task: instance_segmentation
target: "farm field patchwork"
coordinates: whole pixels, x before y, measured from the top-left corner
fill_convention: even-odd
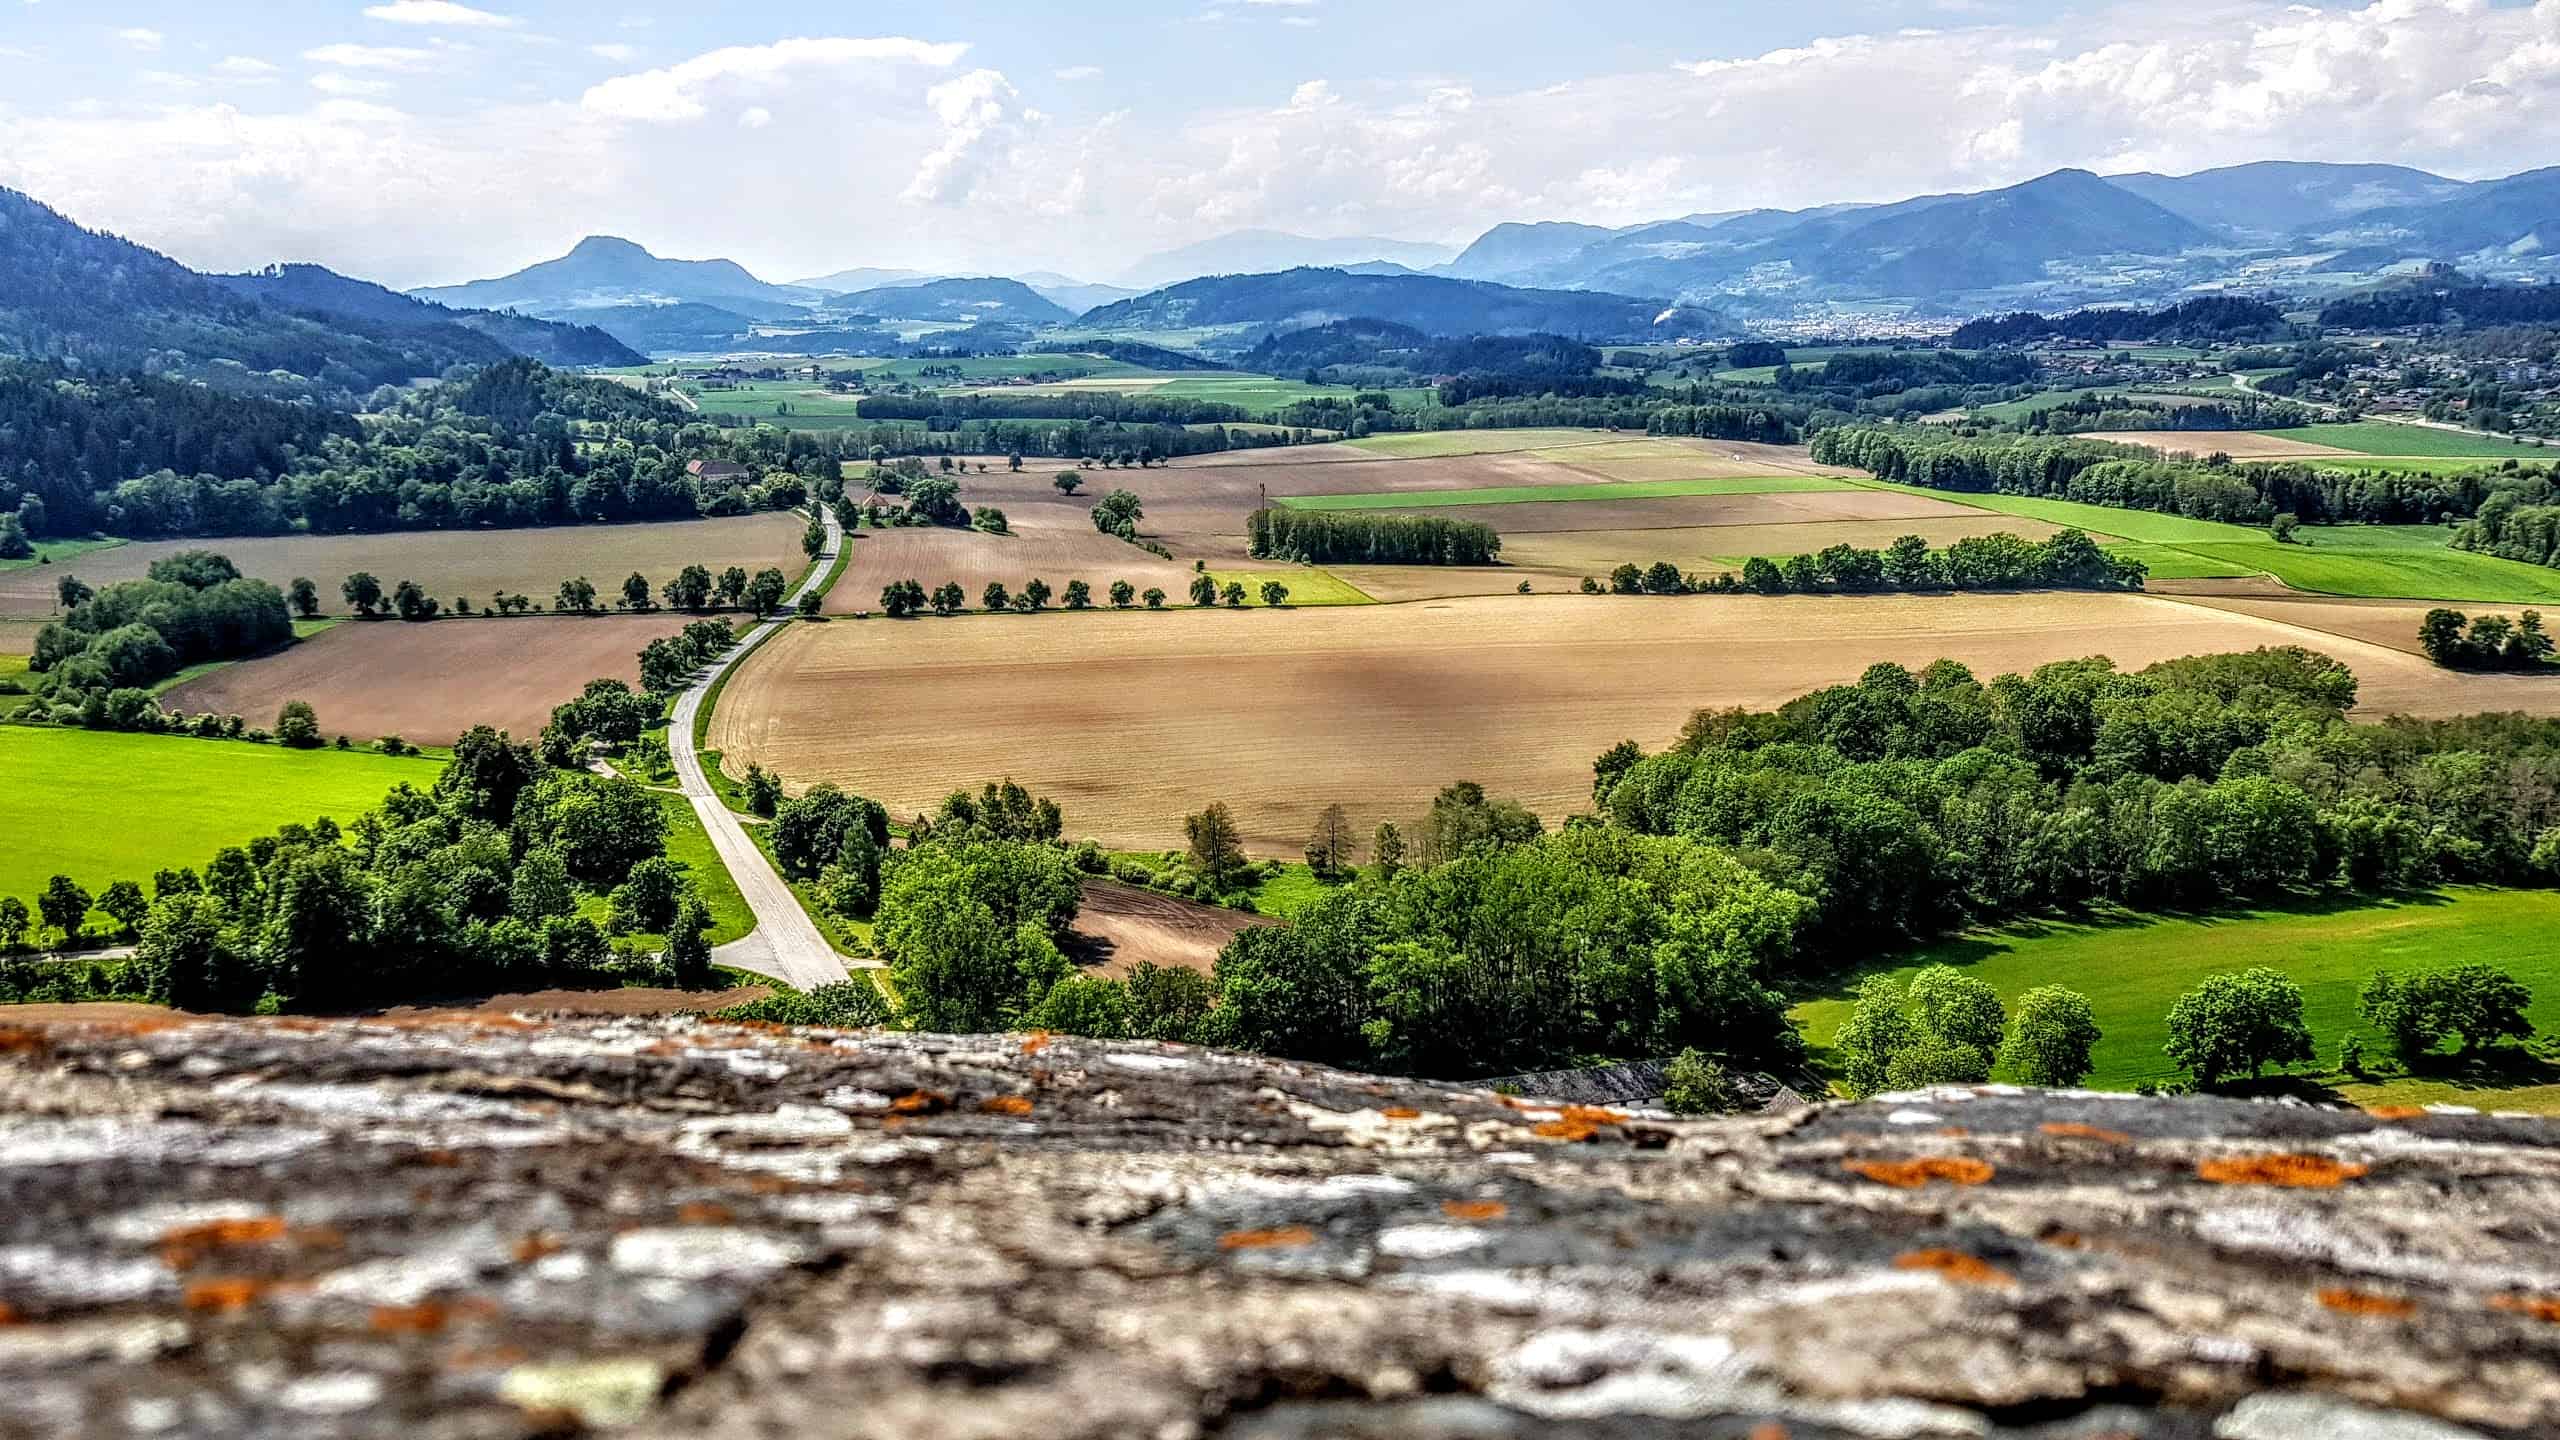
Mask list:
[[[344,824],[375,805],[400,781],[428,788],[441,770],[441,761],[178,737],[14,726],[0,728],[0,836],[0,895],[14,895],[30,905],[53,874],[68,874],[94,895],[118,879],[148,883],[159,868],[200,867],[221,847],[242,844],[287,822],[309,823],[325,815]]]
[[[488,724],[528,740],[547,722],[552,707],[577,695],[588,680],[606,675],[637,682],[637,653],[648,640],[679,631],[690,617],[661,612],[645,616],[545,617],[349,623],[274,655],[229,666],[164,694],[163,705],[185,712],[237,713],[266,725],[287,700],[302,699],[316,707],[323,733],[365,740],[394,734],[416,743],[447,744],[474,725]]]
[[[1295,856],[1324,804],[1352,804],[1356,829],[1418,816],[1441,785],[1472,778],[1557,820],[1588,805],[1591,759],[1621,738],[1661,746],[1698,707],[1772,706],[1887,660],[1915,667],[1949,656],[1987,676],[2099,652],[2130,668],[2181,655],[2298,643],[2335,654],[2357,667],[2369,708],[2431,716],[2511,709],[2560,714],[2560,690],[2533,677],[2447,674],[2411,656],[2266,620],[2132,595],[2046,593],[1960,596],[1619,598],[1548,594],[1439,600],[1413,605],[1087,616],[1076,622],[1006,617],[794,627],[756,654],[726,689],[709,737],[732,775],[757,761],[800,785],[831,779],[907,815],[928,809],[955,785],[1010,775],[1065,807],[1069,834],[1132,850],[1178,844],[1180,816],[1225,799],[1256,854]],[[911,733],[918,715],[932,715],[931,744],[881,744],[879,736]],[[1026,697],[1036,697],[1041,725],[1022,724]]]
[[[2546,1035],[2560,1027],[2560,891],[2462,889],[2392,901],[2319,904],[2203,916],[2110,916],[2087,922],[2051,920],[1969,934],[1842,979],[1794,1009],[1821,1066],[1836,1032],[1852,1010],[1854,984],[1873,974],[1904,980],[1926,965],[1944,962],[1992,985],[2008,1003],[2034,985],[2058,984],[2088,994],[2102,1031],[2091,1086],[2122,1090],[2179,1076],[2164,1053],[2167,1013],[2176,998],[2209,974],[2258,966],[2280,970],[2301,985],[2319,1059],[2303,1070],[2334,1083],[2345,1079],[2331,1071],[2339,1041],[2361,1030],[2377,1068],[2396,1069],[2383,1042],[2358,1019],[2357,992],[2377,968],[2415,972],[2478,960],[2508,969],[2535,992],[2529,1016]],[[2560,1070],[2539,1066],[2546,1073],[2532,1089],[2483,1091],[2447,1081],[2393,1076],[2376,1085],[2342,1084],[2348,1097],[2367,1103],[2421,1103],[2444,1100],[2490,1108],[2560,1111]]]
[[[0,574],[0,616],[43,616],[54,609],[56,576],[73,573],[93,587],[144,577],[152,562],[185,550],[210,549],[229,557],[244,574],[283,586],[296,576],[314,579],[327,612],[344,612],[338,585],[358,570],[375,575],[387,594],[400,579],[413,579],[448,607],[457,596],[483,607],[497,589],[527,594],[547,605],[562,581],[583,575],[609,596],[634,570],[661,584],[687,564],[700,563],[718,571],[734,564],[752,571],[774,565],[795,576],[807,565],[798,545],[805,520],[788,514],[768,513],[719,519],[618,525],[312,536],[243,537],[141,542],[94,550],[71,561]]]
[[[1523,451],[1610,443],[1623,437],[1611,432],[1570,429],[1522,429],[1510,430],[1407,432],[1372,436],[1347,442],[1348,447],[1374,456],[1394,458],[1425,458]]]

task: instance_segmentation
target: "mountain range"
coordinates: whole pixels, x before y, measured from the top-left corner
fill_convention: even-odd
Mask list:
[[[27,195],[0,188],[0,352],[104,369],[224,377],[246,387],[301,394],[340,393],[438,375],[456,365],[482,365],[521,354],[573,364],[636,363],[640,357],[600,333],[524,319],[433,307],[314,266],[285,266],[241,276],[207,276],[115,235],[87,229]]]
[[[1403,325],[1430,335],[1546,333],[1606,340],[1667,339],[1735,333],[1727,320],[1710,311],[1666,308],[1660,301],[1591,290],[1539,290],[1428,275],[1375,275],[1308,267],[1273,274],[1216,276],[1192,280],[1086,313],[1079,325],[1094,330],[1161,330],[1238,325],[1296,328],[1358,317]]]
[[[536,264],[500,278],[410,291],[414,298],[460,307],[517,310],[546,315],[635,303],[686,301],[713,304],[758,318],[773,318],[826,299],[825,292],[766,283],[730,259],[678,260],[660,258],[634,242],[616,237],[588,236],[561,258]]]
[[[1991,191],[1923,196],[1899,202],[1698,215],[1619,228],[1552,222],[1497,225],[1437,273],[1514,285],[1603,289],[1760,310],[1823,302],[1902,301],[1960,314],[2030,302],[2056,304],[2167,298],[2250,274],[2254,266],[2276,262],[2310,286],[2348,284],[2407,261],[2436,260],[2511,278],[2560,279],[2560,168],[2471,183],[2398,166],[2262,162],[2178,176],[2145,173],[2105,176],[2070,168]]]

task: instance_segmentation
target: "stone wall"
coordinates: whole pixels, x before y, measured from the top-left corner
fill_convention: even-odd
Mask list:
[[[647,1020],[553,1022],[438,1016],[410,1022],[182,1022],[0,1028],[0,1435],[510,1436],[618,1427],[644,1435],[958,1437],[1919,1437],[1999,1435],[2365,1440],[2560,1434],[2560,1128],[2530,1120],[1967,1090],[1716,1123],[1561,1107],[1201,1051],[1020,1037],[850,1036]]]

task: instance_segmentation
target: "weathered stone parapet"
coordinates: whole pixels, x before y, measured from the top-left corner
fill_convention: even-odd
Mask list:
[[[394,1023],[282,1021],[0,1029],[0,1435],[506,1436],[617,1426],[663,1435],[955,1437],[2078,1436],[2357,1440],[2560,1434],[2560,1125],[2472,1115],[2378,1115],[2216,1101],[1959,1091],[1719,1123],[1564,1107],[1197,1050],[1062,1040],[782,1032],[663,1019],[540,1023],[460,1016]]]

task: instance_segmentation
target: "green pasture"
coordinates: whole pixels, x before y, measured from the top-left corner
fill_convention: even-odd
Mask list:
[[[2263,460],[2238,462],[2242,466],[2291,463],[2306,463],[2319,470],[2338,470],[2398,475],[2425,475],[2448,476],[2464,472],[2494,468],[2510,459],[2537,460],[2560,463],[2560,451],[2528,451],[2501,457],[2477,456],[2363,456],[2309,457],[2300,461]]]
[[[202,867],[218,849],[247,842],[288,822],[309,823],[323,816],[348,824],[403,780],[424,790],[443,768],[437,760],[387,757],[363,751],[297,750],[238,741],[12,726],[0,728],[0,867],[0,894],[16,896],[30,905],[53,874],[67,874],[95,895],[120,878],[147,884],[159,868]]]
[[[123,545],[129,542],[119,538],[92,537],[75,539],[40,539],[32,542],[37,556],[30,558],[0,560],[0,573],[28,568],[47,563],[59,564],[76,556]]]
[[[2458,888],[2392,900],[2345,898],[2221,914],[2160,916],[2113,912],[2082,920],[2029,922],[1970,934],[1852,973],[1794,1007],[1819,1068],[1829,1065],[1831,1041],[1853,1008],[1855,986],[1874,974],[1905,981],[1926,965],[1947,964],[1992,985],[2009,1004],[2035,985],[2057,984],[2088,995],[2104,1035],[2096,1050],[2092,1087],[2120,1090],[2179,1076],[2164,1053],[2167,1012],[2179,996],[2210,974],[2262,966],[2287,974],[2302,987],[2319,1058],[2306,1072],[2331,1072],[2340,1041],[2363,1031],[2371,1064],[2393,1070],[2387,1049],[2359,1020],[2357,993],[2375,970],[2421,971],[2477,961],[2504,967],[2535,992],[2529,1017],[2545,1034],[2560,1030],[2560,891]],[[2449,1098],[2476,1105],[2560,1110],[2560,1069],[2529,1063],[2492,1077],[2383,1078],[2380,1084],[2343,1086],[2351,1097],[2369,1102]],[[2482,1094],[2481,1083],[2505,1088],[2521,1079],[2538,1089]]]
[[[1834,491],[1856,488],[1844,480],[1817,476],[1783,475],[1762,477],[1566,484],[1273,498],[1287,508],[1312,511],[1395,510],[1529,503],[1631,500],[1709,495],[1740,495]]]
[[[2484,434],[2443,430],[2426,426],[2381,422],[2317,424],[2291,429],[2260,432],[2272,438],[2318,444],[2366,455],[2405,457],[2482,457],[2530,459],[2559,458],[2551,449]]]
[[[2220,578],[2265,572],[2296,590],[2365,598],[2396,598],[2483,603],[2560,603],[2560,570],[2447,548],[2451,531],[2431,526],[2316,526],[2302,528],[2295,544],[2277,544],[2264,530],[2151,512],[2028,497],[1931,490],[1863,480],[1864,485],[1929,496],[1978,509],[2075,527],[2137,547],[2108,547],[2144,559],[2158,579]]]
[[[1244,584],[1249,608],[1262,608],[1260,585],[1275,579],[1290,589],[1286,605],[1293,608],[1373,604],[1373,598],[1348,582],[1327,571],[1312,568],[1265,571],[1216,570],[1208,572],[1221,588],[1231,582]]]

